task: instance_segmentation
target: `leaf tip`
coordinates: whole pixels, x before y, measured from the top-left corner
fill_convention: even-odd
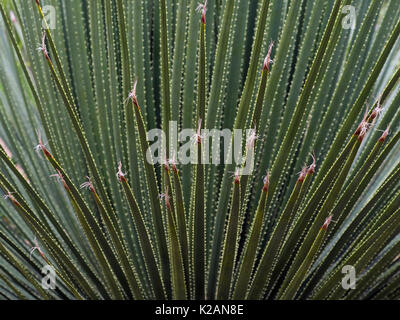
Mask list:
[[[272,41],[270,42],[267,54],[264,60],[263,70],[266,70],[269,74],[270,70],[270,64],[274,63],[274,60],[271,59],[272,49],[274,45],[274,41],[270,40]]]
[[[263,183],[264,181],[263,191],[266,192],[267,192],[269,187],[270,181],[270,175],[269,171],[268,171],[266,176],[264,178]]]
[[[93,193],[95,193],[95,190],[91,180],[89,176],[87,176],[88,181],[85,182],[80,185],[80,188],[83,189],[87,189],[91,191]]]
[[[308,174],[313,174],[315,173],[316,161],[315,154],[311,154],[311,156],[313,160],[312,164],[308,167],[307,175]]]
[[[234,175],[234,183],[238,185],[240,184],[240,170],[241,169],[237,168]]]
[[[123,162],[119,161],[118,166],[118,170],[116,175],[118,180],[121,182],[124,181],[126,181],[125,175],[127,174],[122,171],[122,163]]]
[[[11,10],[10,9],[10,14],[9,12],[11,22],[14,23],[18,22],[17,21],[16,17],[13,11]]]
[[[332,221],[332,219],[333,215],[330,215],[325,221],[322,227],[323,230],[327,230],[327,229],[329,225]]]
[[[390,132],[389,129],[389,125],[387,128],[382,134],[378,141],[382,143],[384,143],[386,139]]]
[[[302,183],[303,182],[305,178],[307,173],[308,173],[308,167],[306,166],[305,165],[299,173],[299,176],[297,181],[300,183]]]
[[[160,194],[160,198],[163,199],[164,199],[166,207],[169,209],[171,209],[170,199],[168,186],[167,185],[165,192],[165,193]]]
[[[205,24],[205,16],[206,14],[208,1],[206,0],[203,2],[205,3],[198,3],[198,5],[196,9],[197,12],[201,12],[202,13],[201,20],[202,24]]]

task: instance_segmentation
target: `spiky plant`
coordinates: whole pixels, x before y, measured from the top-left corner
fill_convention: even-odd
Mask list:
[[[400,1],[396,0],[262,0],[210,0],[198,5],[197,0],[157,1],[2,0],[0,26],[0,184],[5,200],[0,202],[0,298],[5,299],[324,299],[400,298],[399,263],[400,199],[399,130],[400,119],[399,66]],[[206,129],[251,129],[248,136],[242,135],[244,159],[250,163],[254,155],[254,170],[247,175],[237,162],[223,163],[233,148],[234,139],[226,141],[218,154],[221,164],[207,164],[205,157],[197,157],[197,163],[182,164],[173,147],[170,121],[177,121],[179,129],[193,128],[193,136],[185,137],[198,156],[208,150]],[[166,135],[162,166],[152,164],[147,132],[160,127]],[[42,285],[42,266],[57,273],[55,290]],[[352,273],[356,275],[356,283],[351,283]]]

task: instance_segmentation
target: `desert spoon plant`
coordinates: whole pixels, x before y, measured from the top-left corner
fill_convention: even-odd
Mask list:
[[[0,186],[5,198],[0,203],[0,299],[398,299],[400,295],[400,121],[399,66],[400,0],[262,0],[211,0],[200,3],[191,0],[79,1],[0,0]],[[230,133],[214,144],[212,132]],[[241,157],[228,161],[239,149]],[[188,151],[193,161],[183,162]],[[153,140],[155,129],[162,134]],[[239,138],[231,132],[244,132]]]

